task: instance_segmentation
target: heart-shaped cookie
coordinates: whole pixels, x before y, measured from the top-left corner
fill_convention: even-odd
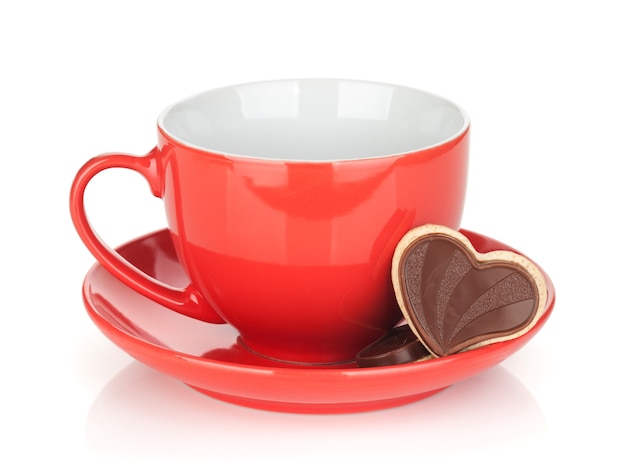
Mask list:
[[[439,357],[518,337],[529,331],[543,313],[547,296],[546,283],[541,271],[528,259],[512,251],[499,250],[486,253],[478,253],[463,234],[445,227],[436,225],[425,225],[409,231],[400,241],[395,251],[392,264],[392,278],[397,300],[409,326],[424,345],[432,354]]]

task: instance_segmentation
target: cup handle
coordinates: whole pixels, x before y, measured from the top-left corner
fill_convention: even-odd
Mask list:
[[[84,192],[91,179],[101,171],[111,168],[124,168],[136,171],[147,180],[154,195],[161,198],[162,194],[162,182],[158,147],[154,148],[146,155],[141,157],[122,154],[106,154],[95,157],[84,164],[75,177],[70,194],[70,210],[73,222],[82,241],[98,261],[104,267],[124,284],[161,305],[185,315],[203,321],[221,324],[226,323],[213,309],[202,295],[191,285],[184,288],[174,288],[149,276],[131,264],[116,251],[107,246],[94,231],[88,220],[84,205]]]

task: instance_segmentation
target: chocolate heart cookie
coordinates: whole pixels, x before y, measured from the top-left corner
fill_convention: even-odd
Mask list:
[[[514,252],[502,250],[479,254],[463,234],[445,227],[436,225],[425,225],[409,231],[398,244],[392,261],[392,280],[399,305],[409,325],[415,334],[432,354],[439,357],[520,336],[532,328],[543,312],[547,295],[545,280],[540,270],[528,259]]]

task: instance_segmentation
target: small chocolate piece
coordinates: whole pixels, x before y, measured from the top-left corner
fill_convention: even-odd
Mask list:
[[[439,357],[520,336],[528,331],[536,322],[543,311],[547,295],[545,281],[539,269],[525,257],[510,251],[494,251],[484,254],[476,252],[468,239],[462,234],[445,227],[434,225],[426,225],[412,230],[400,241],[393,258],[392,278],[397,298],[403,313],[411,329],[433,355]]]
[[[410,363],[430,357],[430,353],[419,340],[408,325],[404,325],[393,328],[385,335],[359,352],[355,358],[359,367],[377,367]]]

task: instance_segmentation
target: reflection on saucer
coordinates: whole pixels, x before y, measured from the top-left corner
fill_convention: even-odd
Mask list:
[[[315,369],[326,370],[336,368],[358,368],[355,361],[333,364],[321,364],[317,365],[294,363],[272,359],[258,354],[251,350],[242,342],[241,338],[237,336],[236,340],[228,347],[218,347],[205,352],[199,357],[212,361],[223,362],[229,364],[253,367],[288,368],[300,368],[306,371]]]
[[[115,376],[102,390],[93,403],[86,421],[86,438],[94,452],[110,457],[193,458],[210,457],[215,460],[229,460],[241,453],[240,446],[245,445],[246,458],[273,457],[278,453],[295,458],[318,451],[326,458],[330,456],[353,457],[368,450],[375,451],[381,455],[393,451],[394,457],[424,458],[432,455],[481,451],[527,442],[545,429],[545,420],[540,407],[530,392],[504,367],[498,366],[458,384],[428,399],[396,408],[350,415],[322,415],[282,414],[240,407],[209,398],[178,382],[136,362],[132,362]]]

